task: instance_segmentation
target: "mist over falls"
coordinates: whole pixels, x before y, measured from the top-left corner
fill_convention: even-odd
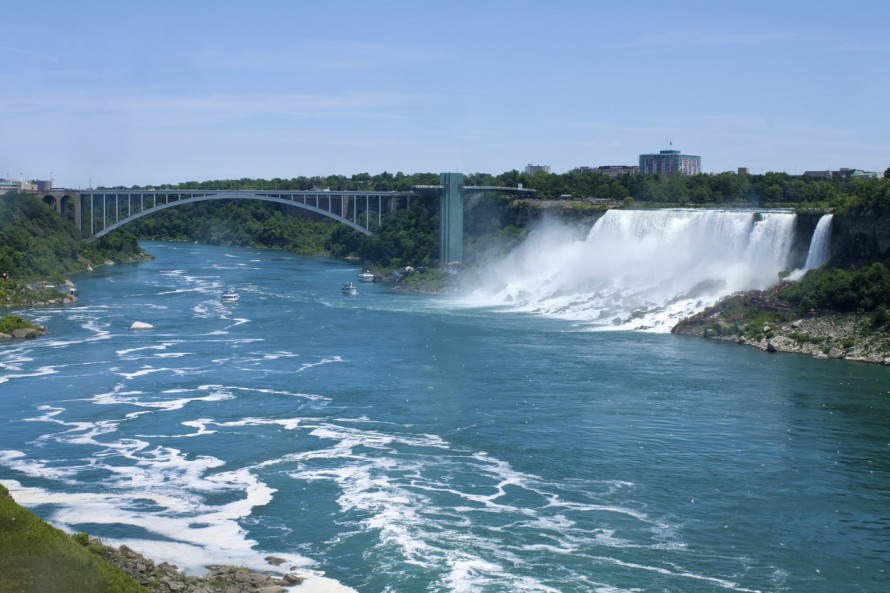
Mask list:
[[[780,272],[791,272],[789,260],[795,231],[796,214],[784,211],[658,209],[654,210],[610,210],[583,236],[561,224],[549,221],[534,229],[525,242],[500,261],[481,270],[480,285],[464,300],[468,306],[505,308],[576,321],[592,329],[640,330],[667,333],[680,318],[692,315],[733,292],[765,288],[778,282]],[[815,257],[806,266],[815,267],[824,262]]]

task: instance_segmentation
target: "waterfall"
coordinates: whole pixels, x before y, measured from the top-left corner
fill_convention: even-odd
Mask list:
[[[804,269],[808,271],[819,267],[829,260],[830,256],[830,248],[831,226],[833,218],[833,214],[827,214],[822,216],[818,222],[811,241]]]
[[[721,297],[741,290],[762,289],[776,283],[786,267],[793,237],[796,214],[784,211],[658,209],[654,210],[610,210],[594,224],[586,236],[578,237],[563,225],[549,223],[536,228],[524,243],[500,261],[483,269],[481,283],[463,302],[467,306],[494,307],[572,320],[592,329],[632,329],[666,332],[682,317],[687,317],[713,304]]]
[[[789,275],[789,279],[795,281],[799,280],[805,275],[807,271],[818,268],[830,258],[831,245],[830,241],[831,235],[831,226],[833,218],[833,214],[827,214],[822,216],[819,220],[812,236],[806,260],[803,267],[795,270]]]

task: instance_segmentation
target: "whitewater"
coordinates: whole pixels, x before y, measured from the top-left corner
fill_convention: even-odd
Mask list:
[[[796,215],[789,211],[661,209],[657,210],[611,210],[595,222],[586,235],[580,237],[565,225],[550,220],[534,229],[527,241],[501,261],[486,267],[479,274],[481,283],[464,302],[470,306],[499,307],[574,321],[591,329],[634,330],[667,332],[679,321],[711,305],[724,296],[740,291],[763,289],[779,282],[781,273],[799,275],[822,264],[828,257],[824,250],[809,259],[800,270],[795,270],[790,258],[794,239]],[[825,246],[824,233],[813,239]]]

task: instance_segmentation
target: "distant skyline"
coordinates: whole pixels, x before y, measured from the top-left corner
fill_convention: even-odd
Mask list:
[[[2,8],[4,31],[0,41],[0,135],[0,176],[54,180],[57,187],[126,186],[226,179],[455,171],[498,174],[531,164],[548,165],[555,174],[583,166],[638,165],[639,155],[671,148],[701,156],[702,171],[782,171],[792,174],[845,167],[884,171],[890,164],[890,78],[885,74],[890,60],[890,2],[855,0],[840,5],[826,0],[730,3],[692,0],[679,4],[646,1],[624,4],[592,1],[384,2],[194,1],[137,2],[10,0]]]

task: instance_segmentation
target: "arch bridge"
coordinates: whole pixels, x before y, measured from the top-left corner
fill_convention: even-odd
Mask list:
[[[403,203],[410,208],[410,199],[438,193],[440,200],[440,262],[460,262],[462,255],[463,219],[463,198],[465,193],[500,192],[527,194],[535,191],[521,188],[464,186],[462,173],[441,173],[439,186],[416,186],[410,191],[392,192],[272,190],[147,190],[101,189],[79,190],[55,189],[28,192],[39,196],[46,202],[53,205],[59,215],[71,221],[90,242],[130,222],[167,208],[204,201],[253,199],[282,204],[331,218],[349,226],[366,235],[371,235],[382,223],[384,214],[394,211]]]

